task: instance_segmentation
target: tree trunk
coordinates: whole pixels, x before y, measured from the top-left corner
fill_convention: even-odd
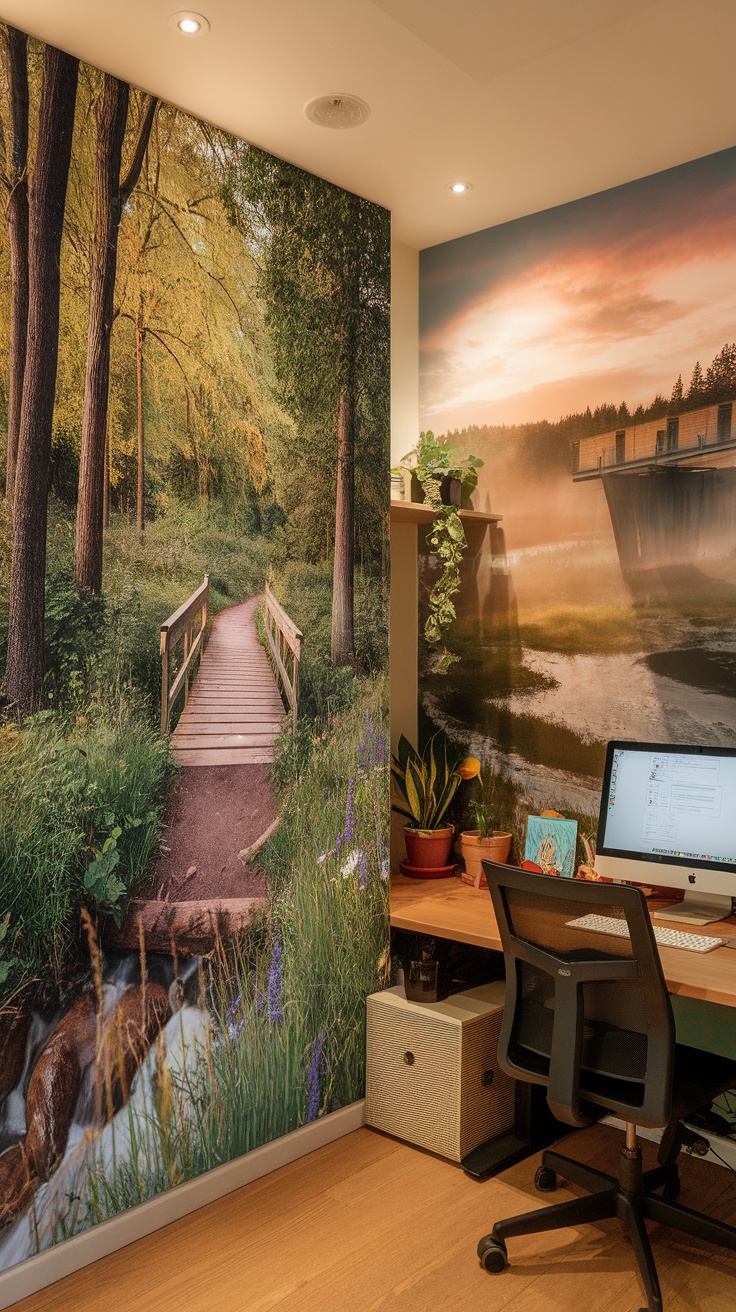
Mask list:
[[[145,527],[145,468],[144,435],[143,386],[143,346],[144,332],[141,307],[136,318],[136,372],[137,394],[137,504],[136,519],[138,532],[143,532]]]
[[[60,256],[78,80],[78,60],[48,45],[45,51],[38,123],[38,141],[29,197],[29,302],[27,347],[14,493],[14,524],[9,613],[6,688],[7,697],[21,715],[40,707],[44,673],[44,605],[48,484],[59,337]]]
[[[119,226],[121,218],[120,193],[120,170],[128,109],[129,85],[105,74],[103,93],[97,116],[97,139],[94,170],[94,212],[90,276],[86,369],[78,493],[75,551],[75,578],[78,592],[100,594],[102,587],[102,543],[105,472],[105,448],[111,340]]]
[[[8,169],[9,195],[7,210],[11,284],[11,304],[6,481],[6,497],[13,502],[25,367],[28,312],[28,184],[27,173],[29,97],[28,84],[27,35],[8,26],[10,92],[12,133],[11,156]]]
[[[337,482],[333,585],[331,654],[334,665],[342,665],[354,662],[354,418],[354,402],[352,382],[352,362],[348,361],[347,379],[341,388],[338,406]]]
[[[109,430],[106,436],[105,449],[104,487],[103,508],[103,530],[108,529],[110,524],[110,503],[111,481],[111,444]]]
[[[114,317],[114,298],[119,230],[124,206],[138,180],[149,139],[157,102],[151,98],[142,119],[130,168],[123,182],[119,177],[128,112],[129,85],[105,74],[103,94],[98,113],[95,165],[95,207],[91,263],[87,355],[78,499],[75,556],[76,585],[80,593],[100,593],[102,588],[102,548],[105,490],[105,441],[107,425],[111,339]]]

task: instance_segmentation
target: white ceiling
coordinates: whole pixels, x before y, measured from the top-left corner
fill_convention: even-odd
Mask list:
[[[397,239],[419,248],[590,193],[736,144],[736,84],[730,60],[736,45],[736,0],[194,0],[212,26],[207,36],[189,41],[167,25],[180,0],[0,0],[2,18],[308,169],[391,208]],[[354,130],[321,129],[304,118],[304,105],[316,95],[353,92],[372,107],[369,122]],[[457,198],[446,187],[457,178],[472,183],[473,191]]]

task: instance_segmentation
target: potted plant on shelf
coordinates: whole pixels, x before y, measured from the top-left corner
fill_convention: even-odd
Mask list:
[[[441,563],[441,572],[430,593],[428,614],[424,631],[426,642],[437,652],[436,671],[443,674],[460,658],[445,647],[444,634],[457,615],[452,599],[459,589],[460,577],[459,567],[467,542],[460,514],[460,505],[470,503],[470,495],[477,484],[477,471],[485,462],[471,455],[465,456],[427,431],[421,433],[416,448],[404,457],[403,463],[410,465],[421,486],[425,501],[435,510],[435,520],[428,537],[429,544]]]
[[[421,756],[402,734],[396,754],[392,756],[392,776],[404,805],[394,805],[394,809],[410,821],[404,828],[407,857],[401,868],[404,873],[419,878],[436,878],[452,874],[455,865],[449,860],[455,826],[446,822],[446,814],[461,781],[457,768],[458,762],[451,762],[448,756],[447,742],[443,734],[437,733],[429,739]]]
[[[511,833],[493,828],[493,809],[485,802],[472,801],[468,806],[477,827],[461,832],[461,850],[465,865],[463,881],[477,888],[487,888],[487,882],[481,862],[485,859],[505,864],[509,859],[512,837]]]

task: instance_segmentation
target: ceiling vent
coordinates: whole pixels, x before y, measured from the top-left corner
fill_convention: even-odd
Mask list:
[[[358,97],[342,93],[320,96],[310,101],[305,108],[305,114],[313,122],[320,126],[330,128],[354,128],[365,122],[370,114],[369,106]]]

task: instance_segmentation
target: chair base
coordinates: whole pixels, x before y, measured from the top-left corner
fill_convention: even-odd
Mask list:
[[[649,1220],[736,1251],[736,1228],[706,1217],[673,1201],[679,1191],[679,1178],[676,1164],[664,1165],[643,1173],[640,1150],[623,1147],[621,1155],[621,1167],[618,1180],[550,1150],[543,1151],[541,1167],[537,1174],[538,1185],[545,1193],[555,1187],[554,1177],[558,1176],[587,1190],[588,1196],[534,1210],[496,1223],[490,1235],[485,1236],[478,1245],[478,1256],[485,1270],[498,1273],[507,1267],[506,1242],[508,1238],[618,1217],[624,1224],[633,1247],[648,1306],[640,1312],[662,1312],[662,1298],[655,1264],[645,1224]],[[653,1191],[664,1188],[664,1197]]]

